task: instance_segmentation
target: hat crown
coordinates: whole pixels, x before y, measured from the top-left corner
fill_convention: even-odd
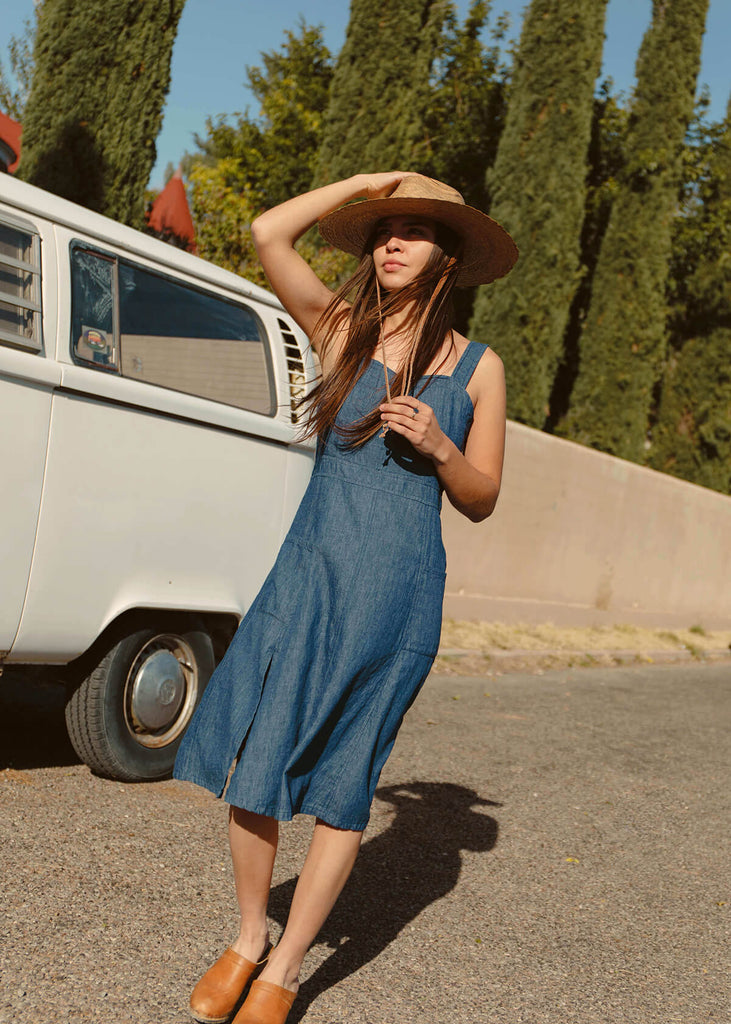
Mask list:
[[[456,282],[465,286],[487,283],[505,275],[515,263],[518,255],[517,247],[505,229],[485,214],[466,203],[460,192],[445,183],[417,173],[406,175],[388,196],[351,203],[328,214],[319,221],[320,233],[327,242],[358,257],[362,256],[367,245],[372,244],[372,233],[379,221],[400,214],[404,216],[429,219],[444,225],[461,237],[463,245]]]
[[[460,192],[445,183],[420,174],[410,174],[403,178],[387,199],[423,199],[454,203],[465,205],[464,199]]]

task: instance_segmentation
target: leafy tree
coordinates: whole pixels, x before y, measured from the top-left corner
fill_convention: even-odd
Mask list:
[[[572,300],[580,279],[579,248],[586,192],[587,154],[592,124],[594,87],[601,63],[606,0],[533,0],[526,14],[513,71],[504,128],[493,167],[488,174],[488,187],[494,195],[490,213],[514,235],[521,253],[518,264],[506,279],[479,290],[470,332],[475,339],[495,344],[504,360],[509,384],[509,415],[536,428],[545,426],[556,369],[563,353],[563,340]]]
[[[211,165],[197,163],[189,174],[191,212],[196,230],[196,245],[201,256],[262,286],[266,286],[266,279],[256,255],[250,231],[250,223],[263,209],[260,194],[242,181],[235,157],[222,158]]]
[[[298,34],[286,30],[282,49],[262,54],[263,67],[246,68],[250,85],[261,106],[256,120],[247,113],[238,115],[233,125],[223,116],[207,121],[207,136],[196,140],[201,150],[193,158],[189,173],[191,207],[200,255],[261,285],[267,285],[250,236],[250,221],[260,212],[310,187],[333,68],[331,55],[324,43],[321,29],[300,23]],[[297,246],[329,285],[335,285],[349,258],[329,248],[317,248],[312,238],[305,238]]]
[[[681,349],[672,349],[666,365],[658,419],[653,431],[653,441],[648,460],[652,467],[721,492],[731,495],[731,328],[727,319],[726,326],[719,325],[707,334],[688,339]]]
[[[708,99],[703,96],[698,114],[691,125],[684,154],[683,186],[680,199],[679,216],[675,218],[668,293],[669,298],[671,343],[678,346],[678,339],[704,333],[713,327],[728,314],[728,285],[731,273],[729,254],[731,219],[731,99],[723,122],[710,124],[706,119]]]
[[[224,158],[212,164],[196,163],[188,176],[191,211],[196,230],[196,242],[199,255],[264,287],[269,287],[257,256],[250,230],[251,221],[264,209],[261,193],[241,180],[239,166],[234,158]],[[312,237],[307,236],[297,243],[298,250],[328,286],[335,287],[347,271],[351,258],[330,247],[318,246]]]
[[[452,5],[447,10],[437,57],[433,68],[429,102],[421,130],[421,138],[410,157],[404,159],[404,166],[449,183],[462,193],[467,203],[484,211],[489,210],[491,200],[486,183],[486,170],[493,165],[504,121],[509,67],[501,61],[500,46],[508,27],[507,17],[503,15],[489,29],[489,46],[482,39],[488,30],[488,21],[491,4],[486,0],[472,0],[465,22],[461,26]],[[463,333],[468,330],[476,288],[459,288],[455,293],[455,327]]]
[[[431,99],[431,73],[440,50],[442,26],[452,5],[448,0],[395,0],[382,6],[369,0],[351,0],[350,15],[345,42],[336,63],[314,179],[319,184],[342,178],[361,170],[411,166],[411,159],[420,142]]]
[[[552,433],[568,411],[571,393],[579,368],[579,341],[591,299],[593,278],[603,238],[606,231],[613,200],[626,162],[626,143],[628,112],[612,91],[612,79],[603,81],[594,100],[594,112],[587,159],[588,163],[586,199],[580,242],[580,262],[584,271],[574,297],[563,342],[563,352],[554,380],[549,405],[549,416],[544,429]]]
[[[645,35],[637,60],[637,84],[631,107],[626,146],[627,162],[613,205],[593,279],[591,301],[580,341],[580,363],[568,413],[559,430],[575,440],[635,461],[643,461],[653,392],[666,356],[666,309],[665,293],[671,249],[672,223],[677,210],[682,171],[683,142],[691,116],[708,0],[654,0],[652,22]]]
[[[647,461],[653,467],[731,495],[731,100],[724,124],[707,126],[702,119],[696,122],[689,150],[681,217],[676,220],[669,294],[671,299],[670,348],[660,391],[660,400]]]
[[[35,184],[136,227],[143,223],[145,185],[155,160],[155,140],[161,126],[164,100],[169,88],[172,49],[184,1],[124,0],[111,4],[104,0],[43,0],[38,9],[38,25],[34,55],[35,71],[24,114],[24,146],[18,175]]]
[[[423,121],[421,141],[416,145],[408,166],[450,184],[462,193],[467,203],[484,211],[490,208],[485,171],[493,164],[504,122],[508,68],[501,60],[499,45],[508,29],[505,16],[498,19],[491,32],[492,45],[486,47],[481,37],[486,28],[491,4],[486,0],[472,0],[464,25],[460,25],[453,8],[447,10],[438,56],[433,70],[429,104]]]
[[[253,120],[248,113],[237,115],[233,125],[223,115],[207,121],[207,136],[195,139],[200,149],[199,160],[210,164],[220,159],[233,160],[241,186],[256,191],[263,207],[268,208],[310,188],[333,71],[332,57],[323,40],[322,27],[311,27],[300,21],[298,34],[286,30],[282,49],[261,53],[263,67],[247,67],[248,84],[259,103],[259,117]]]
[[[25,106],[30,89],[33,73],[33,49],[37,25],[37,7],[34,11],[34,19],[25,19],[23,33],[20,37],[11,35],[8,46],[8,69],[0,60],[0,109],[15,120],[22,123]]]
[[[312,183],[328,100],[337,90],[331,88],[334,62],[323,42],[321,28],[309,28],[301,21],[297,33],[286,32],[282,49],[262,55],[262,66],[246,69],[250,85],[259,103],[258,116],[240,114],[233,120],[224,116],[208,120],[205,138],[198,138],[199,153],[191,158],[196,170],[185,169],[189,177],[194,218],[202,225],[197,239],[203,256],[259,281],[259,268],[245,234],[252,215],[308,188]],[[465,194],[467,201],[485,208],[484,168],[494,155],[502,117],[507,69],[499,61],[498,45],[505,30],[505,19],[498,19],[490,48],[478,38],[487,21],[489,4],[484,0],[474,0],[463,28],[459,26],[452,3],[444,3],[444,25],[437,41],[432,78],[425,83],[430,97],[410,154],[403,157],[404,165],[449,181]],[[313,233],[299,244],[329,284],[335,284],[351,265],[350,258],[326,248]],[[471,294],[460,292],[462,322],[467,322]],[[360,158],[352,169],[361,169]],[[375,166],[385,166],[379,157]]]

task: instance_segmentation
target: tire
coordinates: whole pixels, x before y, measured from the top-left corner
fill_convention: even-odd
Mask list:
[[[180,741],[213,671],[215,662],[211,639],[198,620],[188,616],[159,619],[153,626],[139,629],[116,640],[70,695],[65,712],[69,737],[78,756],[98,775],[123,781],[150,781],[170,776]]]

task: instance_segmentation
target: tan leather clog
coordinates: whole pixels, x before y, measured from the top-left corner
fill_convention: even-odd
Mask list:
[[[230,1018],[249,981],[268,959],[269,949],[261,961],[253,962],[236,953],[232,948],[228,948],[205,974],[196,985],[190,997],[190,1012],[193,1018],[203,1024],[225,1024]]]
[[[296,997],[297,993],[266,981],[258,980],[253,982],[246,1000],[234,1019],[233,1024],[283,1024]]]

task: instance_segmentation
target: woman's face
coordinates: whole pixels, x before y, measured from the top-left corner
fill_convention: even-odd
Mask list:
[[[386,290],[400,289],[414,280],[425,267],[434,248],[436,236],[436,227],[432,220],[410,216],[394,216],[380,220],[375,230],[373,253],[376,276],[381,287]]]

